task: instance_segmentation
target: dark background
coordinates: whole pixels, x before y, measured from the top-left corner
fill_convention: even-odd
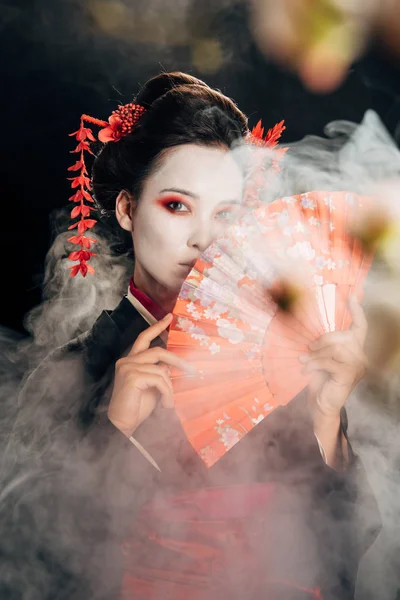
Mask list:
[[[334,94],[316,95],[306,90],[295,75],[271,63],[257,49],[249,33],[246,5],[228,0],[199,1],[193,0],[58,0],[30,2],[14,0],[0,3],[1,77],[1,171],[0,180],[1,202],[1,324],[22,331],[24,314],[40,301],[44,258],[51,239],[49,215],[52,210],[66,205],[69,194],[66,169],[72,162],[70,152],[74,141],[67,135],[78,128],[80,115],[84,112],[106,120],[117,103],[130,101],[141,83],[161,70],[185,70],[204,79],[235,99],[254,125],[260,117],[268,127],[284,117],[287,127],[282,141],[294,141],[309,133],[322,134],[324,125],[335,118],[360,121],[366,108],[373,108],[380,116],[396,140],[400,139],[400,91],[399,64],[373,41],[363,57],[350,71],[346,81]],[[202,41],[211,39],[211,50],[203,50]],[[216,56],[212,49],[216,43],[220,49]]]

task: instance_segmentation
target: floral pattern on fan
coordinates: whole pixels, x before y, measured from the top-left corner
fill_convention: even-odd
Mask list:
[[[347,304],[350,295],[362,296],[362,288],[373,257],[364,253],[360,242],[349,234],[350,224],[369,207],[372,200],[349,192],[329,192],[317,191],[283,198],[248,213],[202,254],[184,283],[175,308],[167,348],[193,362],[198,368],[199,376],[190,378],[175,371],[171,373],[174,387],[175,407],[189,441],[209,468],[276,408],[289,402],[308,384],[298,357],[308,351],[308,344],[325,332],[348,328],[351,322]],[[271,290],[281,281],[289,281],[297,290],[294,305],[287,311],[278,309]]]

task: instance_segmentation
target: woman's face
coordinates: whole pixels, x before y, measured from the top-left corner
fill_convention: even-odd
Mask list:
[[[220,147],[205,147],[188,144],[168,150],[165,154],[161,166],[147,180],[140,198],[132,210],[130,223],[126,220],[127,214],[121,219],[119,215],[121,211],[117,200],[117,216],[122,227],[131,228],[135,255],[134,284],[165,307],[170,302],[174,301],[186,276],[199,256],[224,230],[234,219],[241,207],[243,181],[240,169],[228,151]]]

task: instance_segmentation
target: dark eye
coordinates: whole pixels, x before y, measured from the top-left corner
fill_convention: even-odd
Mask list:
[[[179,201],[171,201],[166,205],[168,209],[172,212],[188,212],[189,209],[186,205]]]
[[[235,211],[231,210],[224,210],[222,211],[221,211],[216,215],[219,220],[229,223],[233,221],[235,217]]]

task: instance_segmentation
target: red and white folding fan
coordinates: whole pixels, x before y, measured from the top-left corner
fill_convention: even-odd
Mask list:
[[[308,352],[308,345],[325,332],[349,328],[351,321],[347,302],[351,294],[361,298],[363,285],[373,257],[364,250],[360,241],[348,231],[368,209],[373,200],[347,192],[325,192],[317,191],[283,198],[248,213],[204,252],[185,281],[176,305],[168,339],[168,349],[189,360],[199,369],[200,377],[188,377],[177,371],[172,372],[176,410],[190,443],[209,467],[278,406],[286,404],[308,384],[308,378],[301,373],[303,366],[298,359],[299,355]]]

